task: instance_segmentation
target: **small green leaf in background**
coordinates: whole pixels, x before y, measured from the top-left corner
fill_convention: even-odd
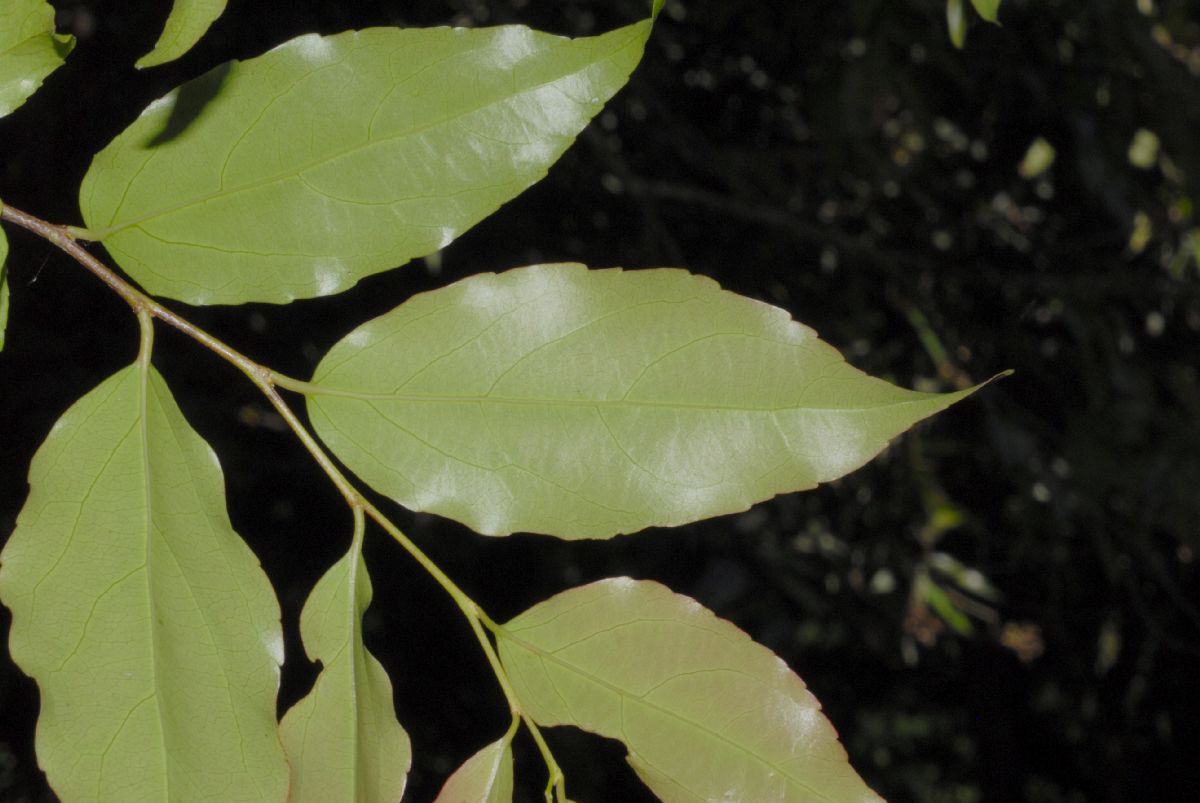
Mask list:
[[[138,60],[135,67],[144,68],[160,65],[177,59],[190,50],[202,37],[211,25],[224,11],[227,0],[174,0],[173,6],[162,33],[152,51]]]
[[[512,803],[513,789],[513,771],[511,745],[509,739],[505,737],[482,748],[459,767],[445,783],[434,803]]]
[[[1153,132],[1142,127],[1136,131],[1128,149],[1127,157],[1131,165],[1140,169],[1146,170],[1154,167],[1158,160],[1160,145],[1159,137]]]
[[[963,0],[947,0],[946,13],[947,23],[951,41],[955,47],[960,49],[965,45],[966,31],[966,19],[964,11]]]
[[[362,644],[361,617],[371,601],[372,587],[361,553],[362,523],[359,515],[352,547],[319,581],[305,604],[301,617],[301,635],[309,658],[324,665],[311,692],[287,712],[280,725],[280,735],[293,772],[289,800],[295,803],[325,803],[330,800],[351,803],[394,803],[402,797],[411,763],[410,741],[395,716],[391,683],[384,669]]]
[[[1028,180],[1037,177],[1049,169],[1054,163],[1056,159],[1056,149],[1044,137],[1037,137],[1029,146],[1018,167],[1018,174],[1023,178]]]
[[[718,800],[757,801],[879,801],[851,767],[835,731],[804,684],[781,660],[730,623],[719,619],[695,601],[658,584],[618,577],[569,590],[531,608],[502,627],[497,638],[501,658],[525,711],[542,726],[570,725],[625,743],[630,763],[647,786],[666,803]]]
[[[8,248],[6,237],[2,229],[0,229],[0,350],[3,350],[5,342],[5,334],[9,311],[10,299],[7,276],[7,263],[6,263]]]
[[[998,24],[998,10],[1001,0],[972,0],[972,4],[979,15],[986,21]]]
[[[32,460],[29,497],[0,559],[0,598],[12,611],[10,644],[13,660],[40,685],[41,711],[36,732],[37,758],[55,792],[65,801],[282,801],[287,793],[288,769],[277,735],[275,709],[283,647],[278,604],[257,559],[228,523],[221,472],[214,452],[187,424],[162,378],[141,359],[92,390],[61,417]]]
[[[255,59],[228,64],[157,101],[95,158],[80,190],[81,207],[91,236],[101,240],[115,260],[148,291],[194,304],[273,302],[334,294],[368,276],[436,251],[541,178],[637,65],[652,26],[649,19],[600,36],[571,40],[515,26],[478,29],[371,29],[332,36],[301,36]],[[176,108],[190,109],[194,119],[167,137]]]
[[[45,77],[58,68],[73,48],[75,41],[72,36],[55,34],[54,9],[43,0],[4,0],[0,5],[0,117],[6,116],[20,106],[38,89]]]
[[[723,291],[713,280],[675,269],[591,271],[581,265],[546,265],[476,276],[416,297],[350,333],[323,358],[315,372],[307,407],[318,435],[365,482],[411,509],[439,513],[492,536],[524,531],[574,538],[603,538],[652,526],[671,526],[741,510],[777,494],[815,487],[856,469],[882,450],[894,436],[974,391],[938,394],[910,392],[869,376],[847,364],[839,353],[780,309]]]

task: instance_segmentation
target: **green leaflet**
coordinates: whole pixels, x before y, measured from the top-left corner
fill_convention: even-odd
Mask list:
[[[0,229],[0,351],[2,351],[5,343],[5,334],[9,311],[10,297],[7,278],[7,263],[6,263],[8,248],[6,237],[2,229]],[[4,208],[0,203],[0,209]]]
[[[197,304],[276,302],[336,293],[371,275],[437,250],[541,178],[636,66],[652,24],[649,19],[597,37],[569,40],[515,26],[480,29],[372,29],[326,37],[301,36],[253,60],[230,63],[157,101],[96,157],[81,187],[81,207],[92,237],[101,239],[114,259],[149,292]]]
[[[998,10],[1001,0],[972,0],[972,4],[979,15],[987,21],[998,24]]]
[[[287,712],[280,726],[281,738],[293,772],[289,800],[293,803],[324,803],[335,800],[350,803],[394,803],[402,797],[412,759],[409,738],[395,717],[391,685],[383,666],[366,650],[361,637],[361,618],[372,597],[371,582],[361,555],[362,522],[360,513],[351,550],[320,579],[306,603],[301,616],[301,634],[310,659],[325,664],[311,692]]]
[[[781,660],[730,623],[719,619],[693,600],[654,583],[619,577],[568,590],[526,611],[502,627],[497,637],[501,658],[525,711],[543,726],[570,725],[624,742],[637,775],[666,803],[725,800],[776,803],[796,801],[879,801],[851,767],[834,730],[801,680]]]
[[[713,280],[675,269],[590,271],[581,265],[548,265],[480,275],[416,297],[350,333],[323,358],[307,391],[309,416],[320,437],[362,480],[411,509],[439,513],[492,536],[523,530],[569,538],[602,538],[651,526],[671,526],[740,510],[780,493],[810,488],[858,468],[914,423],[971,394],[971,390],[939,395],[904,390],[861,373],[784,311],[722,290]]]
[[[460,766],[445,783],[434,803],[511,803],[513,795],[513,764],[510,740],[507,736],[484,747]]]
[[[226,0],[174,0],[173,6],[162,33],[152,51],[137,61],[135,67],[144,68],[160,65],[174,60],[182,56],[194,46],[225,9]]]
[[[228,524],[220,466],[211,449],[187,424],[161,377],[144,360],[113,375],[61,416],[32,462],[29,497],[0,559],[0,597],[13,613],[10,640],[12,658],[39,683],[42,706],[35,739],[38,759],[56,793],[66,801],[283,801],[287,792],[287,765],[276,735],[275,704],[283,646],[277,601],[254,555]]]
[[[947,0],[946,15],[948,28],[951,40],[954,46],[959,49],[964,47],[966,35],[966,17],[964,11],[963,0]]]
[[[38,88],[46,76],[58,68],[73,48],[75,41],[72,36],[59,36],[54,31],[54,10],[45,0],[4,0],[0,5],[0,117],[6,116],[24,103]]]

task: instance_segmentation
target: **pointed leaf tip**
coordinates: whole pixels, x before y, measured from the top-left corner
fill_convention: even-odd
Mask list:
[[[158,40],[153,49],[135,63],[135,67],[142,69],[159,65],[178,59],[189,51],[203,36],[212,24],[224,11],[227,0],[174,0],[173,6]]]
[[[316,370],[307,407],[320,438],[364,481],[410,508],[446,515],[488,535],[525,531],[571,538],[603,538],[652,526],[671,526],[744,509],[777,494],[810,488],[859,468],[905,429],[972,393],[927,394],[899,388],[860,372],[783,310],[724,291],[713,280],[675,269],[591,271],[581,265],[546,265],[482,275],[421,295],[350,333],[327,354]]]
[[[543,726],[570,725],[625,743],[632,766],[655,794],[668,803],[694,803],[699,800],[779,801],[790,800],[879,801],[851,766],[833,728],[802,681],[777,656],[693,600],[656,583],[617,577],[566,591],[531,608],[503,626],[497,635],[501,658],[525,711]]]
[[[511,745],[507,736],[486,746],[472,756],[457,769],[446,782],[434,803],[512,803],[513,791],[513,765]]]

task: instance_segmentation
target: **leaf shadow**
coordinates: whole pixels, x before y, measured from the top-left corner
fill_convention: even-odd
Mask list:
[[[182,85],[176,90],[173,104],[167,120],[162,129],[145,143],[147,148],[160,146],[175,139],[200,117],[211,101],[219,95],[231,70],[233,62],[227,62],[214,68],[203,75]]]

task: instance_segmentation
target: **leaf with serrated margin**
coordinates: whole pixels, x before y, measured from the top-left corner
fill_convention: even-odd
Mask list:
[[[74,36],[55,34],[53,7],[43,0],[4,0],[0,5],[0,117],[6,116],[24,103],[41,85],[45,77],[61,66],[75,44]]]
[[[510,739],[505,737],[486,746],[472,756],[457,769],[445,783],[434,803],[511,803],[513,795],[513,765]]]
[[[652,526],[671,526],[740,510],[779,493],[811,488],[859,468],[908,427],[973,392],[917,393],[868,377],[780,309],[724,291],[713,280],[676,269],[591,271],[580,265],[545,265],[481,275],[418,296],[350,333],[321,360],[308,393],[308,413],[321,439],[365,482],[411,509],[439,513],[492,536],[524,530],[567,538],[603,538]]]
[[[361,528],[348,554],[333,565],[315,586],[301,614],[301,633],[308,657],[324,665],[311,692],[287,712],[279,728],[292,771],[291,803],[324,803],[335,800],[350,803],[394,803],[402,797],[411,763],[410,741],[395,715],[391,685],[383,666],[364,648],[360,621],[372,598],[371,582],[361,554]]]
[[[144,68],[160,65],[177,59],[189,51],[203,36],[212,24],[223,12],[226,6],[226,0],[174,0],[172,8],[159,39],[152,50],[137,61],[135,67]]]
[[[283,647],[279,608],[269,582],[252,552],[231,528],[226,511],[222,474],[214,452],[188,425],[160,375],[142,361],[115,374],[71,407],[57,422],[31,463],[29,496],[0,559],[0,598],[13,612],[9,643],[14,661],[40,685],[41,709],[36,735],[37,760],[62,800],[140,801],[211,800],[259,802],[285,799],[288,769],[277,735],[275,705]]]
[[[4,349],[6,328],[9,313],[10,295],[8,285],[6,260],[8,249],[7,240],[3,230],[0,230],[0,351]]]
[[[566,591],[529,609],[498,629],[498,645],[502,661],[525,712],[542,726],[570,725],[625,743],[629,761],[650,789],[666,803],[704,801],[744,801],[758,803],[791,803],[801,801],[879,801],[851,767],[835,731],[800,678],[779,658],[695,601],[656,583],[617,577]]]
[[[541,178],[637,65],[652,25],[649,19],[599,36],[572,40],[513,26],[479,29],[372,29],[329,36],[303,35],[255,59],[230,63],[157,101],[95,158],[79,193],[88,236],[100,239],[117,262],[149,292],[199,304],[287,301],[341,292],[365,277],[438,250]],[[190,121],[169,137],[164,132],[180,106],[188,106]]]

